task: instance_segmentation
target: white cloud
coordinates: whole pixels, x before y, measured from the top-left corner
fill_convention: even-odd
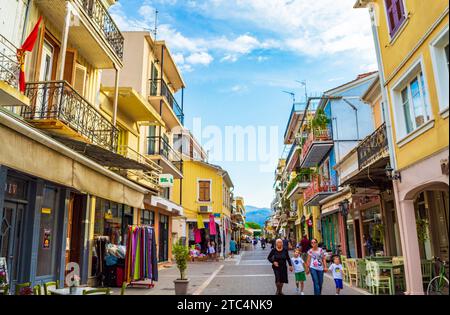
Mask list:
[[[212,62],[214,58],[209,54],[205,52],[201,52],[199,53],[194,53],[189,56],[186,58],[186,62],[193,65],[208,65]]]

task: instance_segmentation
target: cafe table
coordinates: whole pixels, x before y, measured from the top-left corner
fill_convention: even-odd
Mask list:
[[[53,295],[83,295],[83,291],[88,290],[93,290],[96,288],[88,287],[76,287],[74,292],[72,293],[70,292],[70,288],[56,289],[55,288],[49,289],[47,290]]]
[[[404,264],[397,264],[395,265],[390,262],[380,262],[382,261],[378,262],[377,263],[379,267],[380,271],[389,271],[391,280],[391,291],[394,296],[395,294],[395,277],[394,272],[396,269],[400,269],[401,272],[404,272]]]

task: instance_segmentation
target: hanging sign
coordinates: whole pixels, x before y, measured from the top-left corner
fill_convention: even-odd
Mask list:
[[[43,249],[50,249],[51,241],[51,230],[48,229],[44,229],[43,244]]]
[[[105,212],[104,218],[108,220],[112,219],[113,217],[113,215],[111,210],[107,210],[109,211]]]
[[[311,227],[313,226],[313,223],[311,219],[310,218],[307,222],[308,226]]]
[[[169,174],[163,174],[159,175],[159,186],[163,188],[167,188],[175,186],[174,185],[174,179],[173,175]]]

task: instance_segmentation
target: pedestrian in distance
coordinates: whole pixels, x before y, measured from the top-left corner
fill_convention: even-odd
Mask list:
[[[304,235],[301,241],[300,240],[300,244],[302,251],[302,256],[303,260],[306,260],[307,258],[307,254],[311,246],[310,240],[308,239],[307,235]]]
[[[276,289],[277,287],[276,295],[284,295],[282,291],[283,289],[283,285],[288,283],[288,272],[287,263],[289,266],[289,271],[293,272],[293,268],[292,263],[288,250],[284,249],[282,240],[278,239],[276,242],[275,248],[271,250],[271,251],[268,257],[269,262],[271,262],[275,277]]]
[[[234,258],[234,255],[237,254],[237,244],[235,240],[233,239],[235,238],[231,238],[230,244],[230,248],[231,258]]]
[[[338,255],[334,255],[332,259],[333,263],[330,265],[329,270],[332,272],[336,287],[336,295],[340,295],[341,290],[343,290],[343,280],[344,272],[343,267],[341,263],[340,257]]]
[[[286,250],[289,250],[289,241],[286,236],[285,238],[284,236],[283,242],[282,240],[283,244],[283,248]]]
[[[296,286],[296,294],[301,293],[299,294],[304,295],[304,284],[306,280],[305,267],[305,263],[301,257],[301,253],[300,249],[295,249],[294,253],[294,257],[291,259],[293,264],[295,276]]]
[[[208,243],[208,259],[213,261],[214,260],[215,260],[216,251],[215,249],[214,242],[212,241]]]
[[[314,295],[322,295],[322,288],[323,282],[324,272],[328,272],[326,260],[326,254],[324,250],[319,246],[317,239],[313,239],[311,242],[312,248],[308,251],[308,255],[306,263],[306,274],[311,274],[312,279],[314,287]]]

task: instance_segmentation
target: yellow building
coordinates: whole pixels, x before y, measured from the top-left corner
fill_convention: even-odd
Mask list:
[[[232,225],[232,236],[239,246],[241,245],[242,235],[243,237],[243,231],[245,230],[246,218],[246,212],[245,208],[244,199],[243,197],[235,197],[233,202],[232,209],[231,221]]]
[[[354,7],[368,7],[371,14],[382,87],[383,103],[388,104],[387,127],[388,131],[395,192],[403,255],[405,259],[407,294],[423,294],[424,290],[421,267],[421,259],[430,259],[433,255],[448,260],[449,210],[448,184],[449,128],[449,66],[449,4],[446,0],[425,1],[403,0],[375,1],[359,0]]]
[[[175,202],[182,205],[184,214],[183,218],[178,223],[185,221],[185,227],[187,242],[190,246],[197,244],[195,237],[195,231],[199,226],[200,221],[205,227],[205,229],[200,229],[202,251],[205,252],[208,240],[214,240],[221,256],[228,255],[229,251],[229,244],[232,234],[231,219],[233,198],[232,191],[234,187],[228,172],[219,166],[213,165],[207,162],[207,156],[205,152],[190,132],[184,129],[176,135],[176,149],[182,152],[183,164],[183,179],[175,179],[175,185],[173,191],[175,198]],[[209,225],[212,215],[216,224],[217,235],[211,237]]]

